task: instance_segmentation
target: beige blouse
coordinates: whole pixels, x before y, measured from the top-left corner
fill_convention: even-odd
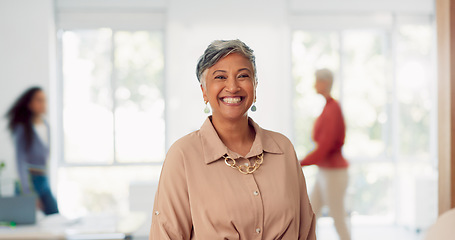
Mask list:
[[[304,176],[297,160],[293,146],[289,140],[281,134],[263,129],[250,119],[249,122],[257,133],[250,152],[244,157],[228,149],[220,139],[211,122],[209,117],[200,129],[176,141],[169,150],[165,159],[155,200],[150,236],[150,240],[183,239],[214,240],[219,239],[223,240],[284,239],[282,240],[315,239],[315,217],[309,202]],[[226,154],[235,159],[239,164],[254,163],[257,155],[264,153],[262,165],[252,174],[243,174],[236,169],[229,167],[222,156]]]

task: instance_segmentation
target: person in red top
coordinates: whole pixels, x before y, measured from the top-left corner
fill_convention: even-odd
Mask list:
[[[319,217],[322,206],[327,205],[329,209],[329,213],[333,218],[336,229],[341,240],[350,240],[350,234],[345,221],[346,217],[344,202],[348,181],[348,168],[349,164],[342,154],[342,147],[344,144],[346,128],[341,108],[338,102],[332,98],[330,93],[333,83],[333,75],[331,71],[327,69],[320,69],[315,72],[316,81],[315,82],[315,91],[325,97],[327,102],[321,114],[317,119],[314,125],[313,132],[313,139],[316,144],[315,149],[307,155],[304,159],[300,161],[300,166],[317,165],[319,170],[314,188],[310,196],[310,200],[314,213]]]

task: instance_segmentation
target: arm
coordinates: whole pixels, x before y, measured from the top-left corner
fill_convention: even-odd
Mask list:
[[[301,169],[297,164],[298,176],[298,181],[300,192],[300,217],[299,236],[298,240],[316,240],[316,235],[315,231],[316,225],[316,219],[310,203],[307,191],[305,178]]]
[[[317,144],[316,148],[303,159],[300,163],[301,166],[306,166],[315,164],[322,160],[326,159],[327,155],[332,151],[335,146],[337,142],[339,130],[344,127],[340,124],[343,124],[343,120],[341,114],[336,111],[336,109],[331,109],[331,111],[327,113],[323,120],[322,127],[320,130]]]
[[[21,185],[22,193],[27,194],[31,192],[30,187],[30,182],[28,169],[27,164],[27,154],[25,138],[25,134],[23,126],[19,125],[15,128],[14,133],[14,141],[16,157],[16,164],[17,166],[20,183]]]
[[[192,219],[189,201],[189,197],[182,151],[174,145],[169,150],[164,162],[158,187],[155,198],[151,229],[149,239],[152,240],[188,240],[191,238],[192,226]]]

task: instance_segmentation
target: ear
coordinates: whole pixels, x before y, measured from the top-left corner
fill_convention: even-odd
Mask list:
[[[200,85],[203,96],[204,101],[207,102],[208,102],[207,92],[206,89],[201,85],[203,84]]]

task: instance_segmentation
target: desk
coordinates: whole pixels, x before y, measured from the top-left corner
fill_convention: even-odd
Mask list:
[[[110,239],[114,240],[127,239],[131,239],[131,235],[145,223],[147,218],[145,213],[132,213],[125,216],[119,217],[112,215],[108,215],[88,216],[80,219],[69,221],[59,215],[52,215],[40,220],[34,225],[29,225],[19,226],[12,228],[4,227],[0,228],[0,240],[76,240],[89,239],[93,240],[98,239]]]

